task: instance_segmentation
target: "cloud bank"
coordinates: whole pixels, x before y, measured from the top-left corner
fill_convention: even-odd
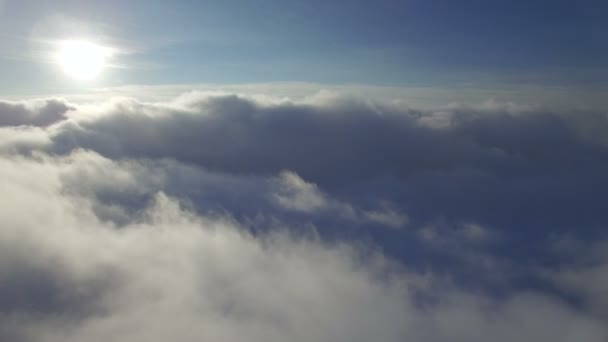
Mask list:
[[[48,126],[65,118],[64,115],[73,108],[63,101],[55,99],[21,102],[14,102],[0,101],[0,126]]]
[[[604,229],[607,219],[602,199],[608,184],[607,117],[605,112],[556,112],[491,103],[429,111],[353,97],[320,96],[298,101],[227,94],[188,93],[168,102],[145,102],[119,97],[102,103],[74,105],[58,99],[0,104],[0,171],[5,197],[0,214],[0,339],[14,341],[85,341],[120,340],[327,341],[604,341],[608,336],[608,305],[603,288],[608,260]]]

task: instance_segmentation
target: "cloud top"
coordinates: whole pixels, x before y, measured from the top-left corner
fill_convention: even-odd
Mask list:
[[[221,94],[191,93],[168,102],[144,102],[121,97],[96,105],[74,105],[57,99],[0,103],[0,174],[5,199],[0,212],[0,339],[14,341],[162,341],[166,340],[289,341],[603,341],[608,337],[606,299],[601,289],[608,259],[604,229],[607,220],[601,199],[608,186],[608,152],[604,134],[608,123],[604,112],[555,112],[498,105],[446,107],[440,111],[418,110],[393,103],[350,97],[318,97],[300,101]]]

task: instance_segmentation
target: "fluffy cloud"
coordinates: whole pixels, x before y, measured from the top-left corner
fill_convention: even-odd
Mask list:
[[[300,101],[191,93],[170,102],[150,103],[122,98],[95,105],[73,105],[55,99],[0,107],[0,116],[11,117],[0,130],[0,173],[5,198],[0,213],[0,339],[14,341],[193,340],[258,341],[488,341],[602,341],[608,338],[606,300],[600,285],[605,281],[605,248],[596,246],[581,263],[568,257],[592,238],[601,241],[606,219],[600,199],[608,184],[608,153],[602,133],[608,122],[603,112],[557,113],[494,104],[426,111],[352,98],[314,98]],[[555,250],[555,235],[575,235],[575,247]]]
[[[496,340],[600,341],[606,334],[601,322],[554,299],[538,294],[519,294],[504,300],[475,296],[449,286],[431,275],[415,274],[396,270],[378,254],[361,251],[344,244],[325,244],[311,238],[297,238],[282,232],[257,237],[246,232],[230,216],[198,216],[162,193],[157,193],[145,207],[121,227],[100,219],[93,209],[96,199],[88,195],[112,184],[128,189],[134,181],[134,172],[127,166],[104,160],[105,174],[94,183],[82,181],[83,169],[89,167],[100,157],[83,152],[63,159],[41,157],[36,160],[19,157],[2,159],[0,171],[7,195],[13,199],[0,209],[1,274],[4,281],[0,287],[1,318],[0,329],[3,338],[15,341],[100,341],[110,339],[141,341],[219,339],[238,342],[244,338],[255,341],[299,341],[322,340],[349,341],[400,341],[405,338],[416,341],[486,340],[489,335]],[[432,296],[432,302],[423,301],[424,296]]]
[[[47,126],[64,119],[67,112],[73,108],[62,101],[57,99],[48,99],[50,100],[20,102],[10,102],[0,101],[0,126],[18,126],[22,125],[33,126]]]
[[[78,148],[93,150],[108,158],[170,159],[219,173],[236,176],[273,176],[287,170],[340,200],[344,198],[367,210],[374,210],[383,202],[396,203],[412,222],[430,222],[442,216],[450,220],[468,221],[514,231],[511,236],[524,240],[544,239],[544,226],[563,232],[581,226],[587,231],[601,228],[605,211],[599,199],[608,185],[608,155],[605,142],[608,120],[604,112],[554,112],[489,102],[483,105],[449,107],[439,111],[421,111],[389,103],[365,101],[357,98],[322,96],[299,101],[248,98],[234,95],[190,93],[170,102],[160,103],[139,102],[132,99],[116,99],[94,107],[84,106],[69,113],[70,119],[48,128],[46,151],[57,154],[65,154]],[[40,146],[34,142],[21,142],[20,149]]]

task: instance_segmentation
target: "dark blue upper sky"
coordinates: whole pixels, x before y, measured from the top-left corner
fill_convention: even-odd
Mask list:
[[[0,39],[5,46],[0,71],[24,82],[15,86],[19,89],[28,88],[33,81],[41,85],[55,82],[52,68],[40,62],[40,41],[75,37],[100,40],[128,52],[115,57],[116,64],[124,66],[107,73],[104,82],[109,84],[224,83],[245,82],[300,81],[333,83],[410,84],[438,85],[523,83],[570,85],[592,85],[604,82],[608,58],[607,25],[608,3],[598,0],[568,1],[483,1],[479,0],[457,1],[440,0],[320,1],[269,0],[263,1],[104,1],[26,1],[6,0],[0,11]],[[1,84],[3,92],[13,83],[4,79]]]

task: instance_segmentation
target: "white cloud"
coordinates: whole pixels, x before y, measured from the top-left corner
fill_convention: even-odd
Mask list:
[[[42,100],[19,102],[14,102],[0,101],[0,126],[47,126],[65,119],[66,113],[75,108],[58,99],[49,99],[47,100]]]
[[[586,310],[604,319],[608,319],[608,293],[606,290],[608,287],[608,245],[605,240],[599,240],[591,243],[569,239],[570,241],[560,239],[555,245],[557,253],[559,257],[567,258],[570,262],[556,269],[545,270],[546,276],[561,289],[571,295],[577,296],[581,301]]]
[[[285,171],[280,174],[278,181],[278,191],[274,194],[274,198],[280,205],[292,210],[308,212],[310,211],[323,210],[327,205],[327,200],[324,195],[320,192],[316,185],[308,183],[301,178],[296,173]]]
[[[370,221],[380,223],[392,228],[401,228],[405,226],[409,222],[409,218],[404,214],[400,213],[389,208],[385,208],[381,210],[368,211],[364,213],[365,217]]]
[[[196,341],[200,340],[301,341],[606,341],[605,255],[597,251],[591,264],[569,264],[554,272],[535,269],[549,285],[584,297],[583,306],[542,288],[510,286],[511,269],[519,260],[492,249],[510,247],[509,235],[531,237],[529,245],[517,244],[518,252],[539,251],[532,226],[544,234],[575,217],[583,225],[604,220],[602,208],[592,200],[604,185],[605,150],[597,134],[581,133],[579,120],[604,121],[599,113],[586,113],[580,117],[508,108],[451,108],[451,121],[432,126],[420,120],[436,114],[392,104],[332,96],[302,101],[193,93],[174,101],[144,102],[124,98],[70,110],[69,103],[47,101],[25,102],[5,110],[9,118],[17,107],[24,115],[0,128],[0,176],[4,198],[0,210],[0,292],[0,339],[14,341]],[[499,295],[476,284],[470,288],[463,279],[497,279],[507,289]],[[319,235],[303,238],[297,228],[310,225]],[[538,203],[538,191],[553,210],[550,216]],[[576,216],[577,203],[585,203],[586,217]],[[411,251],[418,259],[392,257]],[[31,118],[41,116],[51,121],[44,125]]]
[[[128,187],[132,180],[131,170],[113,162],[96,160],[94,155],[80,153],[68,159],[15,157],[0,159],[0,175],[6,182],[5,192],[11,198],[0,209],[1,274],[11,281],[0,284],[0,331],[3,337],[18,341],[99,341],[111,339],[141,341],[220,339],[226,341],[300,341],[321,340],[344,341],[459,341],[510,340],[601,341],[608,333],[600,322],[546,296],[523,294],[504,300],[469,294],[447,286],[440,292],[432,292],[440,280],[422,281],[422,275],[392,271],[380,255],[360,255],[357,250],[344,244],[322,244],[314,240],[296,240],[283,232],[257,237],[245,233],[231,217],[205,217],[183,209],[177,201],[161,193],[127,225],[119,228],[99,220],[92,209],[95,198],[63,190],[81,184],[101,189],[108,182]],[[65,172],[74,163],[86,166],[105,162],[105,172],[97,182],[72,182],[79,172]],[[436,303],[415,304],[419,292],[435,297]],[[377,277],[388,271],[389,277]]]

